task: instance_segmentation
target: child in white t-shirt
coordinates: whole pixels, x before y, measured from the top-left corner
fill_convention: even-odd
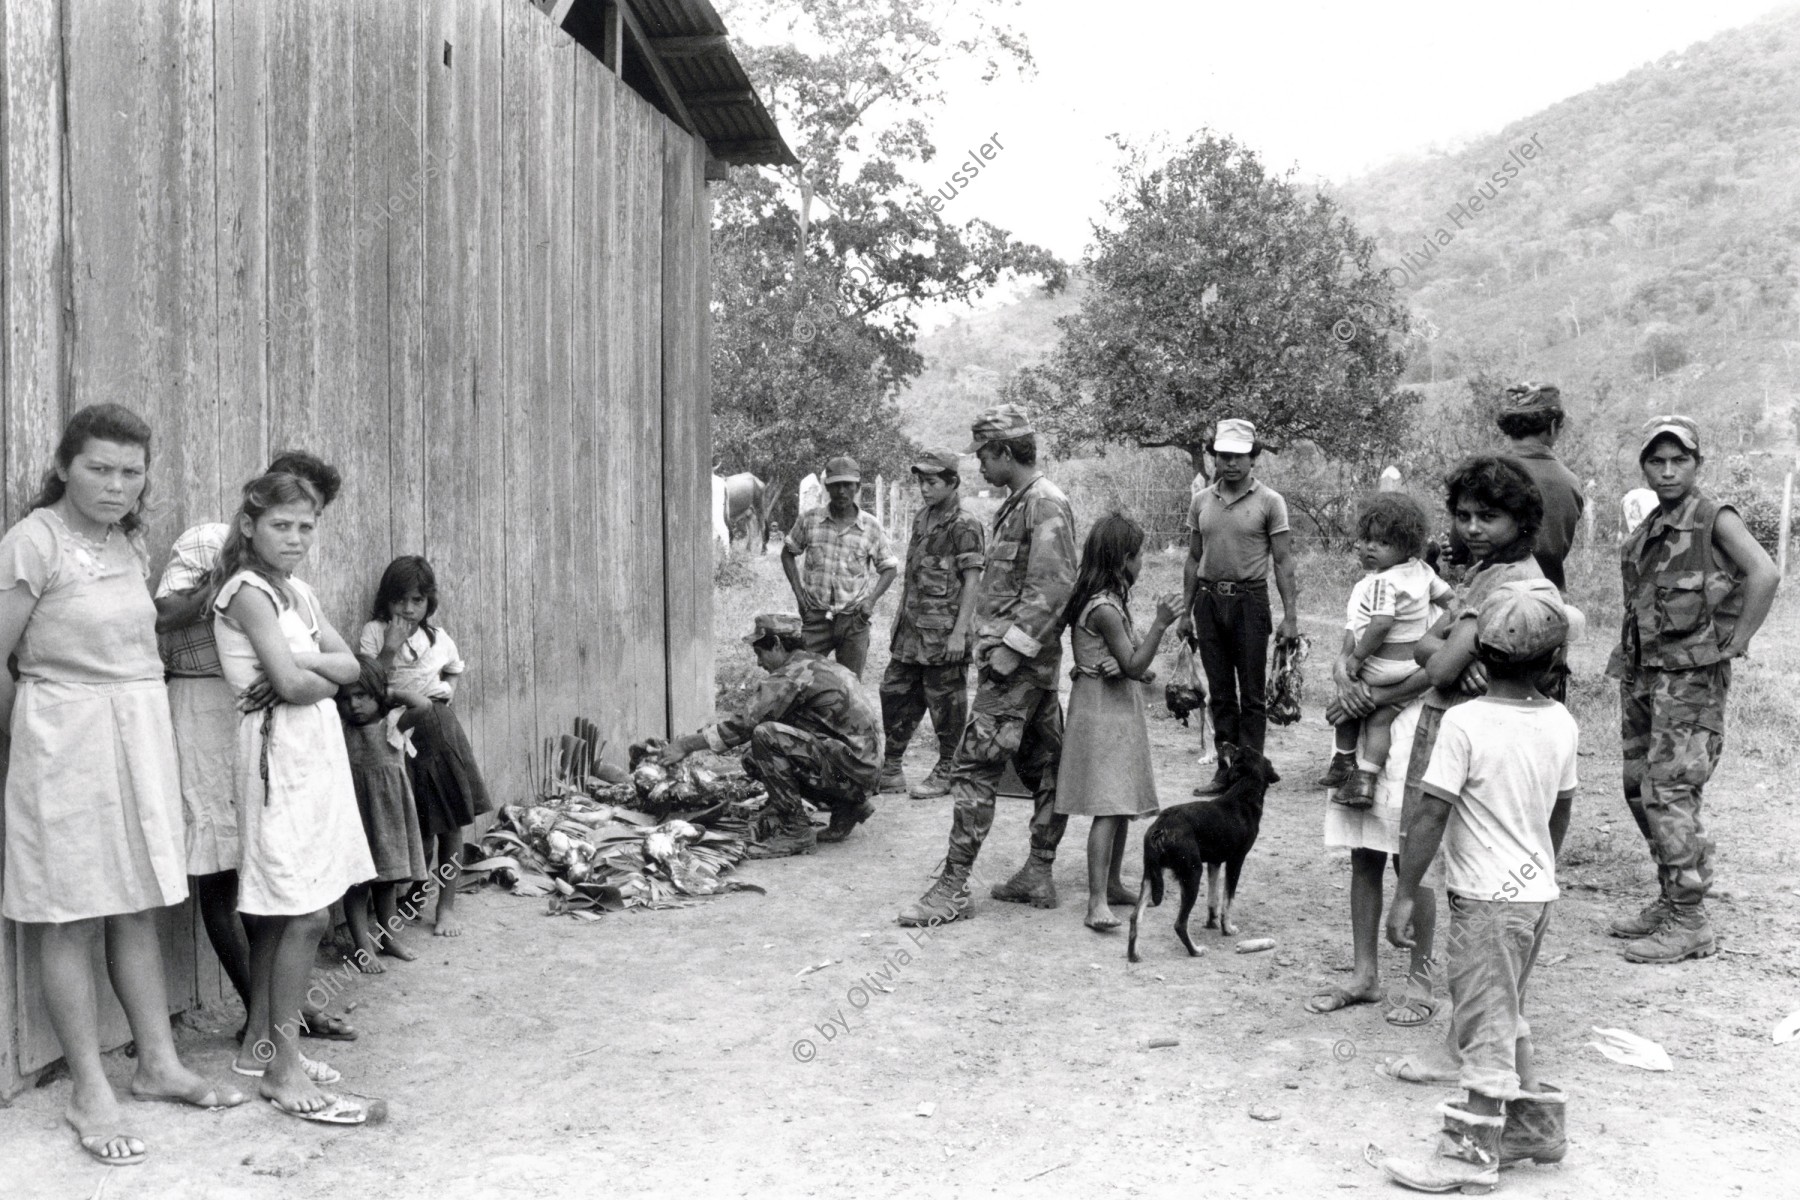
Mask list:
[[[1379,492],[1365,499],[1358,516],[1356,550],[1366,575],[1354,586],[1347,606],[1345,632],[1333,675],[1341,694],[1360,686],[1375,687],[1400,683],[1423,669],[1414,661],[1414,648],[1431,625],[1434,607],[1449,600],[1451,588],[1419,557],[1429,534],[1429,520],[1419,503],[1401,492]],[[1332,801],[1357,809],[1372,805],[1376,782],[1391,750],[1391,727],[1402,706],[1389,705],[1338,725],[1333,762],[1321,785],[1335,788]]]
[[[1537,682],[1568,635],[1569,617],[1555,586],[1542,579],[1499,584],[1483,601],[1476,617],[1476,650],[1488,678],[1487,694],[1446,711],[1423,783],[1422,805],[1401,841],[1398,892],[1387,917],[1387,937],[1397,946],[1411,946],[1408,928],[1421,879],[1441,841],[1450,909],[1447,971],[1452,1007],[1451,1030],[1460,1058],[1466,1102],[1441,1106],[1445,1122],[1438,1159],[1421,1163],[1389,1158],[1381,1165],[1396,1182],[1427,1191],[1496,1183],[1501,1163],[1560,1161],[1565,1151],[1565,1094],[1539,1079],[1522,1001],[1558,892],[1554,871],[1576,787],[1577,726],[1567,709],[1539,692]]]

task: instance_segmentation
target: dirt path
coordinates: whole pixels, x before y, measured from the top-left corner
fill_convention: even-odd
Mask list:
[[[1272,735],[1272,757],[1286,778],[1275,790],[1235,908],[1243,937],[1274,936],[1275,952],[1240,957],[1213,932],[1190,961],[1171,933],[1172,910],[1152,911],[1140,966],[1125,963],[1123,936],[1098,936],[1080,925],[1085,821],[1072,827],[1056,872],[1064,906],[1049,913],[982,900],[972,921],[915,938],[892,923],[896,907],[922,890],[944,846],[949,802],[890,797],[849,842],[805,859],[745,865],[740,876],[769,888],[676,911],[631,914],[588,924],[542,916],[541,903],[487,891],[466,898],[467,935],[456,943],[415,936],[421,960],[349,985],[362,1040],[322,1048],[356,1088],[392,1101],[386,1125],[349,1131],[307,1125],[257,1105],[214,1115],[127,1103],[131,1126],[152,1145],[146,1166],[116,1171],[87,1163],[59,1118],[67,1082],[26,1093],[0,1113],[0,1195],[53,1198],[125,1197],[544,1196],[566,1189],[617,1196],[1241,1196],[1403,1195],[1361,1160],[1364,1145],[1428,1154],[1436,1104],[1454,1090],[1389,1084],[1372,1072],[1380,1058],[1442,1036],[1443,1016],[1422,1032],[1390,1029],[1374,1006],[1318,1018],[1302,1011],[1305,996],[1348,971],[1347,857],[1320,848],[1322,794],[1308,784],[1328,746],[1314,719]],[[1710,791],[1721,850],[1721,922],[1736,953],[1665,969],[1625,965],[1601,926],[1649,883],[1636,848],[1595,852],[1628,833],[1605,736],[1592,736],[1570,843],[1590,852],[1569,868],[1533,994],[1533,1021],[1548,1078],[1571,1091],[1570,1156],[1562,1166],[1509,1172],[1509,1193],[1543,1197],[1792,1196],[1790,1152],[1800,1135],[1800,1045],[1770,1046],[1770,1027],[1800,1003],[1800,839],[1786,787],[1737,754]],[[1194,733],[1163,717],[1151,723],[1161,785],[1172,803],[1202,777]],[[1585,1046],[1593,1025],[1622,1027],[1659,1041],[1676,1060],[1673,1074],[1650,1074],[1615,1064]],[[1004,800],[978,871],[1002,879],[1023,857],[1028,804]],[[222,1078],[227,1068],[224,1033],[182,1032],[192,1058]],[[1384,950],[1383,970],[1397,979],[1399,951]],[[115,1054],[111,1070],[122,1087],[131,1064]],[[1249,1117],[1257,1104],[1280,1111],[1271,1123]],[[222,1032],[232,1014],[199,1023]],[[929,765],[916,744],[912,774]]]

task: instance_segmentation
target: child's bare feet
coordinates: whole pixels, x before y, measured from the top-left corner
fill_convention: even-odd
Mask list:
[[[1382,998],[1378,984],[1353,980],[1351,987],[1329,987],[1314,993],[1305,1004],[1307,1011],[1316,1014],[1323,1014],[1358,1005],[1373,1003]]]
[[[1138,899],[1138,892],[1134,889],[1130,889],[1121,880],[1115,879],[1109,882],[1107,892],[1107,901],[1109,905],[1114,904],[1135,905]]]
[[[459,918],[452,912],[446,912],[440,911],[435,920],[434,929],[435,936],[442,937],[460,937],[463,931]]]
[[[378,960],[379,949],[370,950],[359,948],[358,953],[352,961],[359,971],[366,974],[377,975],[385,973],[385,966]]]
[[[1084,924],[1097,931],[1104,931],[1119,928],[1120,922],[1113,914],[1106,901],[1102,899],[1090,902]]]
[[[380,949],[380,953],[404,961],[412,961],[416,960],[416,955],[391,935],[383,939]]]

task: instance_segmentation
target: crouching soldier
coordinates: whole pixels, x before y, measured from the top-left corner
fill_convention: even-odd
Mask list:
[[[1701,493],[1695,479],[1703,461],[1697,423],[1685,416],[1664,416],[1651,421],[1640,450],[1640,468],[1659,505],[1623,542],[1621,563],[1624,606],[1621,637],[1606,671],[1621,684],[1621,722],[1625,800],[1656,864],[1661,894],[1638,914],[1613,921],[1612,936],[1630,939],[1623,956],[1636,963],[1668,963],[1714,954],[1718,944],[1703,904],[1712,880],[1713,843],[1704,830],[1701,815],[1702,790],[1715,769],[1723,746],[1725,706],[1733,659],[1743,656],[1769,611],[1779,583],[1779,571],[1734,509]]]
[[[763,783],[778,829],[751,845],[749,857],[766,858],[812,853],[818,842],[839,842],[876,811],[868,799],[875,791],[880,767],[878,719],[860,695],[855,677],[847,668],[803,649],[803,626],[799,617],[789,614],[760,614],[747,639],[766,675],[746,712],[671,741],[661,753],[661,761],[670,766],[701,748],[720,752],[749,743],[744,762],[746,772]],[[830,811],[830,826],[816,836],[802,801],[809,801]]]
[[[891,657],[879,689],[886,746],[880,789],[885,792],[907,789],[901,761],[922,717],[929,711],[939,745],[939,761],[911,794],[920,798],[947,795],[950,770],[968,712],[968,644],[983,563],[983,531],[979,520],[961,505],[958,455],[953,450],[928,450],[912,466],[924,505],[913,521],[904,571],[904,589],[891,640]]]

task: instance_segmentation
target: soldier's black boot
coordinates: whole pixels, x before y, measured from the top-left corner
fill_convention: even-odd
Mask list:
[[[933,926],[972,916],[972,903],[968,892],[969,864],[957,864],[946,862],[941,873],[930,889],[916,902],[902,909],[896,918],[901,926]]]
[[[991,895],[998,900],[1027,904],[1044,909],[1055,909],[1058,903],[1052,872],[1054,855],[1044,856],[1040,851],[1033,849],[1026,863],[1007,881],[992,888]]]
[[[892,758],[884,761],[879,778],[878,793],[900,793],[907,791],[907,784],[900,758]]]
[[[1671,964],[1690,958],[1709,957],[1717,952],[1716,936],[1702,902],[1687,903],[1671,903],[1669,918],[1653,933],[1633,941],[1625,947],[1624,956],[1628,961],[1653,964]]]
[[[808,815],[802,810],[782,820],[773,832],[752,842],[747,851],[747,857],[755,859],[773,858],[809,854],[816,852],[817,837]]]
[[[826,830],[817,833],[816,838],[819,843],[827,844],[840,842],[846,839],[853,828],[874,814],[876,810],[873,804],[865,800],[840,804],[832,809],[829,825]]]

